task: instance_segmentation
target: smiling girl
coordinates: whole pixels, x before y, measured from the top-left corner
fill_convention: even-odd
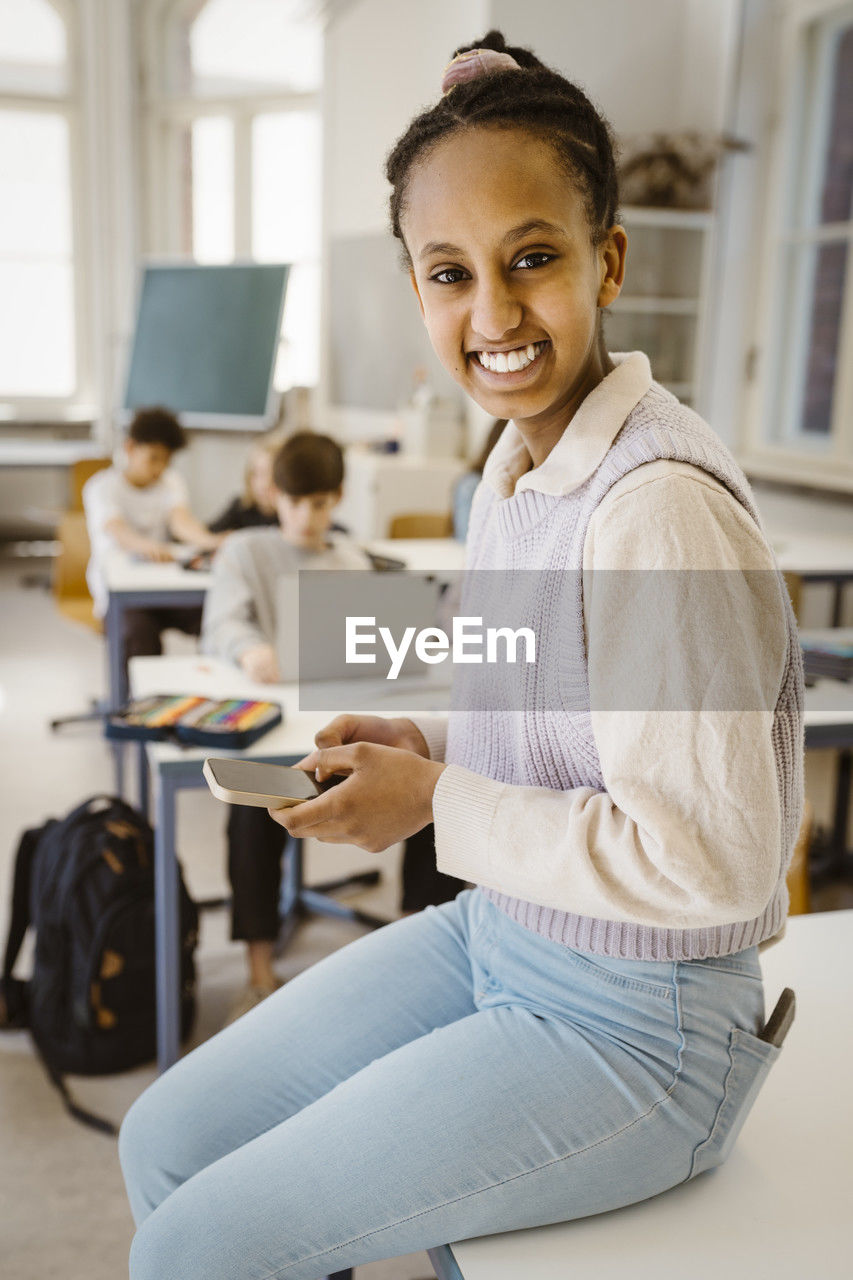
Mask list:
[[[138,1229],[131,1260],[132,1280],[221,1280],[264,1276],[303,1280],[452,1240],[591,1215],[649,1197],[720,1163],[776,1050],[758,1037],[764,1014],[757,945],[780,930],[788,907],[784,879],[802,807],[802,675],[794,619],[745,476],[713,430],[654,381],[645,355],[608,353],[601,313],[620,293],[626,262],[610,130],[581,90],[494,32],[450,63],[439,102],[414,120],[388,158],[393,231],[403,246],[426,327],[442,363],[487,413],[510,420],[488,461],[471,509],[469,567],[534,571],[531,608],[538,632],[578,657],[570,682],[519,708],[497,675],[486,708],[462,704],[447,718],[338,717],[320,735],[303,767],[350,776],[319,798],[274,816],[293,833],[380,850],[435,821],[438,867],[478,887],[353,943],[309,970],[160,1078],[128,1113],[119,1148]],[[607,596],[592,571],[672,570],[676,626],[653,644],[632,596]],[[674,707],[595,705],[592,693],[641,683],[661,641],[667,671],[701,673],[698,701]],[[747,584],[736,608],[707,608],[696,581],[709,569]],[[718,674],[734,647],[741,682],[736,703],[720,698]],[[577,585],[558,619],[548,587],[554,571]]]

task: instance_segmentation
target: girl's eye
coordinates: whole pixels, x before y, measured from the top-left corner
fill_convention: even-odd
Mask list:
[[[515,267],[520,267],[525,270],[538,268],[545,265],[553,259],[555,255],[543,252],[531,252],[526,254],[516,262]]]
[[[456,284],[465,277],[465,272],[458,268],[445,268],[434,275],[430,277],[430,281],[442,284]]]

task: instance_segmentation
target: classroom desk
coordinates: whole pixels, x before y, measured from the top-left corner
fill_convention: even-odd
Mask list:
[[[110,707],[120,707],[127,699],[127,687],[122,659],[122,622],[124,611],[133,608],[183,607],[202,604],[212,576],[210,572],[187,570],[177,563],[161,564],[139,560],[120,550],[114,550],[105,563],[105,575],[109,599],[105,623],[108,651],[108,676]],[[366,544],[366,549],[380,555],[405,561],[407,569],[417,572],[454,572],[464,567],[465,547],[452,539],[416,539],[380,540]]]
[[[767,532],[781,571],[796,575],[805,583],[830,583],[834,589],[830,624],[834,627],[841,626],[844,588],[853,578],[853,537],[808,533],[791,533],[771,526]]]
[[[157,981],[158,1059],[161,1071],[173,1063],[179,1055],[179,1001],[175,976],[178,972],[177,878],[175,848],[176,796],[181,789],[204,787],[201,766],[210,749],[180,747],[170,743],[148,743],[140,754],[150,768],[155,784],[155,866]],[[219,697],[252,697],[276,700],[284,707],[284,722],[244,752],[230,753],[283,764],[294,763],[313,747],[314,733],[332,718],[332,712],[300,712],[298,685],[264,685],[251,682],[238,668],[206,656],[134,658],[129,665],[133,696],[173,692]],[[832,681],[820,681],[806,692],[806,746],[825,745],[828,736],[835,742],[853,743],[853,687]],[[362,707],[381,714],[404,715],[413,690],[418,689],[418,705],[424,708],[423,681],[401,679],[392,693],[375,681],[364,681]],[[448,686],[436,678],[432,699],[435,709],[444,710],[448,704]],[[340,689],[341,709],[354,710],[351,681]]]
[[[250,681],[238,668],[216,659],[195,656],[133,658],[129,664],[131,688],[135,697],[172,692],[221,698],[236,697],[266,699],[278,702],[284,709],[283,722],[243,752],[181,747],[170,743],[147,743],[141,753],[151,771],[155,786],[155,923],[158,1063],[163,1071],[179,1057],[178,906],[175,841],[176,797],[180,790],[207,786],[202,775],[203,760],[210,754],[244,756],[279,764],[293,764],[314,747],[314,734],[334,717],[332,711],[299,711],[299,686],[260,684]],[[449,687],[438,675],[428,683],[431,691],[426,697],[424,679],[400,678],[392,692],[375,680],[357,681],[363,698],[359,709],[399,716],[411,707],[415,688],[421,709],[430,701],[438,710],[448,707]],[[340,685],[341,710],[354,710],[353,680]]]
[[[384,539],[372,540],[366,544],[366,549],[376,554],[404,561],[408,570],[417,572],[454,573],[465,568],[465,544],[452,538],[425,538],[421,539]]]
[[[850,1171],[849,1136],[853,1130],[853,1096],[849,1081],[853,1042],[853,910],[790,917],[784,937],[761,954],[768,1014],[785,985],[796,990],[797,1011],[794,1023],[727,1162],[722,1167],[641,1204],[575,1222],[469,1240],[429,1252],[439,1280],[564,1280],[568,1276],[595,1276],[597,1280],[657,1280],[663,1276],[689,1275],[692,1280],[717,1280],[721,1276],[759,1280],[798,1280],[819,1274],[823,1280],[844,1280],[851,1274],[849,1222],[853,1178]]]
[[[128,691],[122,652],[123,617],[126,610],[134,608],[190,607],[202,605],[211,580],[211,573],[188,570],[178,563],[162,564],[137,559],[120,550],[115,550],[105,559],[104,572],[108,593],[108,605],[105,623],[107,645],[109,707],[119,708],[127,701]]]

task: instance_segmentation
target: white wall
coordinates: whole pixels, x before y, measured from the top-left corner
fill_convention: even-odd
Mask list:
[[[736,0],[596,0],[595,4],[580,0],[490,0],[491,24],[502,30],[509,43],[530,47],[536,54],[584,88],[619,134],[686,128],[714,131],[722,120],[723,92]]]
[[[437,99],[442,70],[455,47],[497,25],[511,42],[527,45],[587,90],[619,133],[686,127],[712,131],[720,127],[737,0],[564,0],[472,0],[471,4],[450,0],[355,0],[328,31],[326,70],[327,231],[331,236],[355,235],[383,229],[387,224],[387,185],[382,175],[384,156],[416,111]]]
[[[331,26],[327,38],[325,108],[325,228],[328,239],[386,232],[388,187],[383,176],[384,157],[416,111],[437,99],[442,71],[455,48],[498,26],[509,42],[528,46],[586,90],[619,134],[688,128],[717,133],[723,125],[735,41],[738,0],[523,0],[479,0],[469,3],[440,0],[425,5],[418,0],[355,0]],[[325,391],[327,364],[325,359],[320,401],[328,421],[349,425],[346,415],[332,416]],[[487,418],[472,409],[472,444],[482,434]]]
[[[460,3],[455,0],[356,0],[328,30],[325,69],[325,141],[327,160],[327,231],[334,236],[353,236],[386,228],[388,187],[383,175],[385,156],[415,113],[438,97],[442,71],[455,47],[483,33],[487,25],[487,0]]]

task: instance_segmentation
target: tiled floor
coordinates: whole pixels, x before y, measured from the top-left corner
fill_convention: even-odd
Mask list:
[[[113,1141],[70,1120],[34,1056],[26,1033],[2,1033],[0,1037],[0,1270],[3,1280],[118,1280],[127,1274],[127,1256],[132,1230]],[[94,726],[71,727],[52,735],[47,727],[50,717],[80,709],[102,690],[102,642],[95,634],[61,619],[45,590],[21,587],[22,576],[45,565],[0,560],[0,917],[0,939],[5,941],[12,862],[20,831],[53,815],[61,815],[87,796],[112,787],[111,759]],[[190,891],[199,899],[225,894],[223,808],[203,790],[183,794],[178,813],[178,846]],[[242,947],[229,941],[225,911],[205,912],[199,949],[199,1005],[195,1039],[205,1039],[222,1025],[228,1008],[244,981]],[[385,917],[395,915],[399,889],[399,850],[377,859],[354,848],[313,845],[308,848],[306,879],[317,880],[382,863],[382,884],[351,899]],[[118,1121],[154,1075],[151,1067],[115,1076],[70,1080],[80,1102]],[[360,927],[319,918],[304,925],[278,964],[286,978],[361,934]],[[359,1268],[356,1280],[408,1280],[433,1275],[425,1253]]]

